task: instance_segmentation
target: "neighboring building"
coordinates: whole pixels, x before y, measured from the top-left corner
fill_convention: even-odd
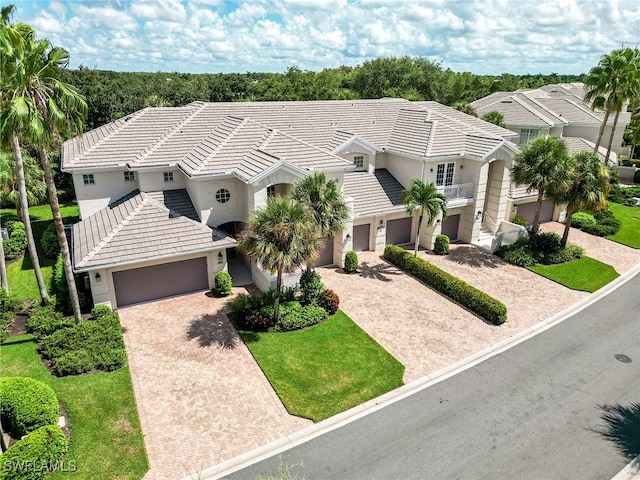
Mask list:
[[[509,92],[497,92],[471,103],[480,118],[489,111],[498,111],[504,116],[506,127],[517,134],[516,142],[520,147],[535,137],[549,135],[562,138],[571,153],[594,150],[604,115],[602,111],[593,111],[588,104],[583,101],[585,86],[581,83],[565,83],[544,86],[538,89]],[[518,214],[532,221],[534,215],[537,192],[526,193],[526,187],[512,184],[510,194],[511,199],[508,209],[512,215]],[[617,156],[621,149],[623,134],[630,120],[630,113],[625,111],[620,113],[613,138],[609,160],[617,164]],[[541,221],[563,220],[565,212],[563,208],[545,199],[541,213]],[[610,115],[597,153],[604,159],[613,127],[614,115]]]
[[[322,171],[337,180],[353,213],[346,230],[330,241],[317,264],[342,264],[346,251],[382,250],[386,244],[410,244],[415,237],[418,216],[407,217],[400,193],[415,178],[434,183],[448,196],[449,217],[424,230],[420,244],[431,249],[436,235],[444,231],[450,238],[472,243],[494,234],[519,202],[511,197],[510,170],[517,151],[517,134],[434,102],[411,102],[400,99],[379,100],[235,103],[196,103],[174,108],[146,108],[63,143],[62,170],[72,174],[82,221],[73,227],[72,243],[74,271],[88,273],[95,304],[104,303],[115,307],[211,287],[216,270],[228,269],[228,259],[248,261],[236,251],[235,235],[242,230],[251,210],[264,205],[268,196],[288,193],[295,182],[312,171]],[[251,264],[252,279],[262,290],[273,284],[273,276]]]

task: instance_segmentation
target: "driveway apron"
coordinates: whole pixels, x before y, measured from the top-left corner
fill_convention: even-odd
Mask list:
[[[145,479],[161,479],[180,478],[282,437],[309,425],[310,421],[289,415],[244,344],[225,315],[225,306],[228,299],[213,298],[203,292],[119,309],[129,361],[150,467]],[[234,295],[246,292],[245,288],[234,288]]]

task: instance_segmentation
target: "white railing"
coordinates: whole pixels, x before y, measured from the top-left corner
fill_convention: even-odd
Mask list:
[[[457,184],[445,186],[437,187],[437,190],[442,193],[450,200],[473,198],[474,190],[474,183],[467,183],[465,184]]]

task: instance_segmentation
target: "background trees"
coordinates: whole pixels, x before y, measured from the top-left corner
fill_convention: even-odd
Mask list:
[[[417,256],[422,223],[425,213],[427,216],[427,223],[430,227],[441,214],[444,220],[448,214],[447,205],[447,197],[443,194],[437,191],[437,188],[433,182],[427,184],[414,177],[409,188],[403,191],[403,202],[405,203],[407,215],[413,215],[415,210],[419,209],[419,216],[414,251],[414,256]]]

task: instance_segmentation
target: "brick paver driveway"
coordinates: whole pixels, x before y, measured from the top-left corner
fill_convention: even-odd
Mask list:
[[[124,335],[135,393],[151,469],[144,479],[171,479],[180,478],[267,443],[309,425],[310,421],[289,415],[223,312],[226,299],[209,298],[203,292],[120,309],[119,314],[125,331]],[[245,290],[234,288],[234,295]]]

